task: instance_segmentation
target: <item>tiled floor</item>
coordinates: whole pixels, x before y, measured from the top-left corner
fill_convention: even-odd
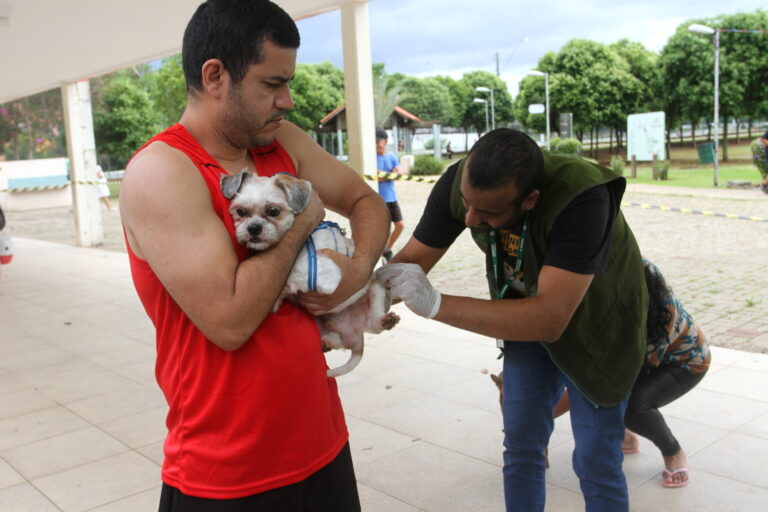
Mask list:
[[[133,511],[157,510],[165,405],[153,379],[153,332],[132,289],[125,254],[16,238],[17,254],[0,279],[0,511]],[[491,340],[417,318],[401,308],[402,323],[394,331],[369,339],[361,366],[339,381],[351,435],[351,441],[364,512],[475,512],[504,510],[501,477],[501,420],[495,388],[487,374],[501,368]],[[650,443],[642,439],[641,453],[626,457],[625,470],[629,482],[633,511],[754,511],[768,508],[768,355],[715,348],[711,372],[695,390],[665,409],[665,414],[689,455],[693,482],[686,488],[670,490],[660,486],[661,457]],[[550,446],[551,468],[548,472],[548,510],[562,512],[584,510],[570,460],[573,445],[567,415],[559,419]]]

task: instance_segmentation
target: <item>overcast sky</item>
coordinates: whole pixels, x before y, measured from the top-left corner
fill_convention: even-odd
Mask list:
[[[678,25],[693,18],[706,18],[741,12],[752,12],[767,5],[765,0],[637,0],[586,0],[578,2],[571,0],[371,0],[369,4],[372,62],[383,62],[387,72],[421,76],[447,75],[457,79],[465,72],[480,69],[496,73],[496,52],[498,52],[502,79],[506,81],[512,94],[516,94],[518,81],[531,69],[535,68],[540,57],[550,51],[557,51],[572,38],[583,38],[610,44],[624,37],[642,43],[650,50],[659,52]],[[336,11],[298,22],[302,42],[299,52],[299,62],[314,63],[329,61],[341,69],[342,57],[340,30],[340,13]]]

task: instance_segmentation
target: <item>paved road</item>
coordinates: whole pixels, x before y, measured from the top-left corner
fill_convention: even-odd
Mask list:
[[[624,211],[645,256],[656,263],[685,305],[716,345],[768,354],[768,223],[629,207],[624,207]],[[729,213],[768,218],[768,197],[757,190],[689,189],[647,185],[630,185],[624,199],[628,202]],[[465,232],[432,272],[432,279],[440,290],[447,293],[485,297],[487,293],[483,268],[483,257]],[[75,244],[73,215],[66,209],[49,209],[29,212],[9,212],[7,231],[13,236],[43,239],[68,244]],[[398,246],[405,242],[421,214],[431,185],[422,183],[398,182],[397,188],[406,223],[406,230]],[[105,250],[124,251],[119,214],[104,212]]]

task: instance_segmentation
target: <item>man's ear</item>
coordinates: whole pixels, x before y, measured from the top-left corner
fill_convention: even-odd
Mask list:
[[[235,175],[222,174],[220,178],[220,187],[225,198],[232,199],[237,193],[241,187],[243,182],[247,178],[250,173],[246,167]]]
[[[218,59],[209,59],[202,65],[201,72],[201,88],[207,93],[217,98],[223,97],[230,83],[230,76],[222,61]]]
[[[310,182],[305,180],[300,179],[288,174],[277,174],[273,176],[277,185],[283,190],[286,195],[288,203],[294,214],[300,213],[308,205],[312,190],[312,186]]]
[[[535,206],[540,195],[540,191],[537,189],[535,189],[525,198],[522,204],[522,208],[526,211],[532,210]]]

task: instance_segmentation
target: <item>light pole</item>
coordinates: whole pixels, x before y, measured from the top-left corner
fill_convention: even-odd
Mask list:
[[[550,147],[550,117],[549,94],[549,73],[536,70],[532,70],[527,73],[533,76],[544,76],[545,80],[545,104],[546,126],[546,146],[549,151]]]
[[[491,109],[490,107],[491,117],[491,130],[495,130],[496,126],[495,125],[495,113],[494,94],[494,90],[491,88],[479,86],[474,89],[478,92],[490,93],[490,101]]]
[[[489,131],[488,102],[487,100],[479,98],[475,98],[474,97],[473,102],[478,103],[483,103],[485,106],[485,130],[486,134]]]
[[[718,187],[719,155],[719,46],[720,40],[719,36],[720,32],[718,29],[699,24],[693,24],[688,27],[689,32],[709,35],[713,35],[714,55],[714,145],[714,186]]]

